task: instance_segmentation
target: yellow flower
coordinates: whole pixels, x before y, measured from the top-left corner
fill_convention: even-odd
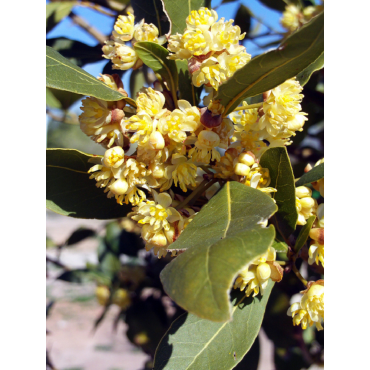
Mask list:
[[[281,281],[283,275],[283,271],[280,265],[275,262],[276,258],[276,252],[273,247],[269,247],[268,251],[263,255],[252,262],[247,268],[240,272],[234,284],[234,289],[239,288],[242,292],[242,290],[246,289],[245,294],[249,297],[253,293],[254,298],[260,291],[262,296],[267,286],[268,282],[270,278],[274,281]]]
[[[110,295],[110,291],[108,287],[106,286],[98,286],[95,291],[95,293],[98,303],[103,306],[107,305],[109,301]]]
[[[236,131],[240,131],[242,130],[247,126],[249,126],[253,125],[257,122],[258,118],[258,109],[256,108],[254,109],[248,109],[236,111],[231,113],[229,116],[232,121],[236,127],[235,128]],[[247,107],[247,102],[243,101],[243,106]],[[248,127],[246,128],[249,129]]]
[[[199,111],[196,107],[192,107],[187,101],[183,100],[179,100],[178,103],[180,109],[176,109],[168,115],[162,117],[159,121],[158,128],[160,132],[164,135],[168,134],[169,138],[177,142],[183,142],[187,137],[186,131],[192,133],[199,127],[200,123],[200,115]]]
[[[141,60],[138,57],[134,49],[128,46],[121,42],[115,41],[106,41],[106,45],[104,45],[102,49],[104,54],[103,57],[112,61],[113,65],[113,69],[125,70],[129,69],[133,67],[140,67],[142,64]]]
[[[137,112],[146,112],[150,117],[158,119],[162,117],[162,116],[167,110],[163,108],[165,101],[165,97],[161,92],[153,90],[152,88],[147,88],[144,92],[140,92],[136,100],[137,108]]]
[[[318,228],[314,228],[310,230],[309,236],[313,241],[310,246],[309,251],[309,255],[308,264],[312,264],[316,262],[318,265],[320,261],[324,268],[324,202],[317,207]]]
[[[130,140],[132,144],[138,141],[140,145],[142,145],[148,142],[149,138],[153,131],[153,121],[149,114],[143,111],[137,113],[137,115],[131,116],[127,121],[126,128],[130,131],[135,131]]]
[[[264,115],[259,119],[259,129],[261,130],[266,129],[267,133],[273,137],[280,138],[285,138],[295,135],[295,131],[301,131],[305,121],[308,119],[303,116],[307,113],[300,112],[301,108],[300,103],[303,97],[303,95],[299,93],[303,90],[298,81],[294,78],[286,81],[281,85],[271,90],[271,91],[267,99],[263,104]]]
[[[246,33],[240,34],[240,26],[231,26],[234,20],[230,20],[225,23],[225,18],[221,18],[218,22],[214,23],[211,28],[212,38],[212,50],[216,51],[227,50],[231,54],[237,53],[240,49],[239,40],[244,39]]]
[[[202,62],[198,70],[193,73],[192,77],[192,81],[194,85],[198,87],[204,84],[209,84],[217,91],[220,84],[226,81],[227,78],[225,72],[222,68],[217,59],[213,57],[211,57]]]
[[[144,19],[142,19],[135,27],[134,35],[135,41],[148,41],[158,43],[158,37],[159,33],[158,29],[154,24],[150,24],[144,23]]]
[[[304,291],[301,292],[303,295],[300,302],[293,304],[288,310],[287,314],[293,317],[293,325],[301,325],[302,329],[306,329],[307,325],[312,326],[314,322],[317,329],[322,330],[323,328],[321,324],[324,320],[324,280],[319,280],[313,283],[309,283],[308,288]]]
[[[217,162],[215,166],[213,168],[216,172],[215,177],[225,179],[232,178],[235,172],[234,171],[234,164],[237,159],[238,155],[238,151],[234,148],[229,148],[221,158],[219,162]]]
[[[173,154],[171,161],[172,165],[167,166],[164,172],[164,175],[167,180],[165,184],[161,188],[161,190],[166,190],[171,187],[173,182],[175,182],[175,186],[180,186],[181,190],[187,193],[187,186],[195,187],[196,185],[195,180],[197,176],[197,166],[195,165],[189,160],[184,156],[180,154]]]
[[[197,11],[194,10],[190,12],[190,14],[186,19],[187,27],[190,29],[196,28],[202,30],[207,30],[217,21],[218,17],[217,12],[204,7],[202,7]]]
[[[114,25],[114,30],[112,33],[113,37],[117,40],[124,41],[128,41],[132,39],[134,32],[134,22],[135,18],[134,15],[129,12],[128,11],[128,16],[120,15],[117,19]]]
[[[195,143],[195,147],[188,152],[189,156],[194,162],[198,162],[208,164],[211,160],[219,161],[221,157],[219,153],[216,148],[220,142],[220,137],[215,133],[211,131],[203,130],[198,135],[197,141]]]
[[[111,103],[109,103],[94,97],[88,97],[82,100],[81,114],[79,117],[80,127],[83,132],[93,140],[107,147],[111,147],[114,144],[123,146],[123,133],[120,125],[122,121],[121,119],[115,120],[112,119],[112,110],[110,107]],[[123,112],[121,113],[123,118]]]
[[[298,216],[297,225],[305,225],[308,218],[316,213],[317,207],[317,201],[311,197],[312,193],[311,189],[305,186],[301,186],[296,188],[296,207],[298,212]]]
[[[283,27],[287,29],[289,31],[293,31],[297,29],[300,25],[300,19],[302,18],[302,14],[300,10],[296,5],[291,4],[286,6],[285,10],[282,17],[280,21]]]
[[[173,242],[175,232],[174,225],[171,224],[177,223],[176,227],[179,229],[183,229],[183,221],[182,217],[176,209],[170,206],[172,202],[172,199],[170,195],[166,193],[158,193],[152,190],[154,201],[141,202],[128,216],[137,221],[138,221],[139,225],[143,225],[142,230],[142,237],[146,243],[146,250],[154,249],[155,255],[159,254],[159,258],[167,253],[166,249],[169,244]]]
[[[118,288],[113,295],[112,302],[120,307],[120,308],[125,310],[126,309],[131,305],[131,300],[129,292],[126,289]]]

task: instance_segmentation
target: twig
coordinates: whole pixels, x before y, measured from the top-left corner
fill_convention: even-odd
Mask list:
[[[77,4],[78,5],[90,8],[103,14],[109,16],[113,17],[117,16],[113,13],[109,12],[104,9],[99,5],[90,3],[91,2],[83,1],[82,1]]]
[[[69,15],[73,22],[82,28],[86,31],[92,36],[101,44],[103,45],[108,38],[106,35],[104,35],[99,31],[93,27],[88,24],[84,19],[77,15],[73,12],[72,11]]]
[[[293,271],[301,282],[307,287],[308,282],[303,277],[298,270],[294,262],[292,268]]]

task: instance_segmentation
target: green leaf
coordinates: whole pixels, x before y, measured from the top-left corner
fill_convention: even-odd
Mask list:
[[[131,5],[134,11],[135,19],[135,23],[138,23],[140,20],[145,19],[145,22],[149,24],[152,23],[157,27],[159,31],[159,35],[164,35],[168,33],[170,29],[170,23],[166,15],[163,10],[163,5],[161,0],[131,0]]]
[[[145,77],[143,72],[141,69],[137,69],[132,71],[130,78],[130,91],[131,95],[135,100],[137,95],[137,94],[140,90],[145,84]]]
[[[191,314],[184,314],[174,321],[158,346],[154,360],[154,370],[197,370],[201,369],[216,370],[228,370],[233,368],[240,362],[251,347],[257,336],[263,319],[267,302],[274,283],[270,280],[263,296],[254,298],[245,296],[244,292],[236,291],[231,292],[232,306],[232,322],[218,323],[208,321]]]
[[[295,184],[296,187],[315,182],[323,178],[324,178],[324,163],[322,163],[317,166],[314,167],[297,180]]]
[[[121,93],[112,89],[102,82],[74,64],[50,47],[46,46],[46,86],[56,89],[70,91],[79,94],[92,96],[107,101],[116,101],[124,99],[131,105],[136,106],[135,102],[132,99],[124,97]]]
[[[277,229],[281,235],[288,237],[295,230],[298,217],[298,213],[296,209],[296,202],[294,177],[289,157],[285,147],[276,147],[265,150],[267,151],[261,156],[260,164],[263,168],[267,168],[270,174],[271,182],[269,186],[274,188],[278,191],[270,194],[275,200],[278,207],[278,211],[274,216],[276,223]]]
[[[106,193],[101,189],[97,188],[95,180],[89,178],[88,170],[94,165],[87,160],[95,156],[86,154],[74,149],[48,149],[46,153],[46,207],[55,212],[64,215],[76,218],[112,219],[126,216],[126,214],[132,210],[130,205],[122,205],[117,204],[114,198],[108,199]]]
[[[296,241],[294,249],[297,254],[302,247],[303,247],[306,242],[309,235],[309,233],[316,218],[315,214],[314,216],[310,216],[307,220],[305,225],[301,229]]]
[[[192,10],[197,10],[203,6],[204,6],[204,0],[184,0],[180,1],[176,0],[162,0],[164,7],[171,22],[171,34],[174,35],[177,33],[183,34],[183,33],[186,28],[186,19]]]
[[[258,0],[266,6],[272,9],[280,11],[284,11],[288,1],[280,0]]]
[[[305,69],[297,75],[297,79],[300,83],[301,86],[304,86],[309,80],[311,76],[314,72],[319,70],[323,68],[324,66],[324,51],[316,60]]]
[[[51,47],[58,52],[63,56],[68,59],[72,62],[80,67],[88,63],[92,63],[97,61],[101,61],[102,55],[102,50],[101,45],[91,46],[85,44],[81,42],[69,39],[62,37],[58,38],[52,38],[46,40],[46,45]]]
[[[246,65],[235,73],[230,79],[220,86],[217,97],[225,107],[224,115],[228,114],[234,110],[239,104],[242,101],[248,97],[257,95],[261,93],[269,90],[281,84],[287,80],[295,76],[306,68],[318,58],[323,53],[323,46],[324,14],[321,13],[291,35],[276,49],[262,54],[254,58]]]
[[[54,2],[47,4],[46,5],[46,31],[47,33],[53,29],[57,24],[67,16],[69,15],[72,10],[73,6],[77,4],[76,3],[75,1],[63,1],[58,2]]]
[[[227,182],[225,186],[206,204],[169,249],[187,249],[184,253],[180,254],[162,270],[160,277],[165,291],[177,304],[189,312],[206,319],[219,322],[231,320],[231,306],[229,300],[229,291],[238,272],[244,268],[253,260],[267,251],[275,236],[275,232],[273,226],[266,228],[261,225],[261,221],[267,220],[277,209],[276,205],[268,195],[237,182]]]
[[[250,30],[251,24],[251,14],[250,10],[244,5],[242,3],[236,13],[234,23],[240,27],[242,33],[246,32],[248,36]]]
[[[176,60],[177,71],[178,75],[178,83],[179,87],[180,99],[187,100],[190,104],[194,106],[198,106],[199,102],[200,92],[201,89],[196,87],[192,84],[192,81],[190,73],[188,69],[188,65],[187,60]]]
[[[167,59],[168,54],[169,56],[169,51],[163,47],[155,43],[151,42],[138,42],[134,44],[134,48],[142,62],[150,68],[156,73],[160,74],[163,80],[167,82],[169,90],[174,94],[176,94],[178,84],[178,80],[177,69],[175,61]]]
[[[272,245],[276,251],[276,252],[281,253],[286,253],[288,250],[288,246],[285,242],[275,239]]]
[[[80,99],[81,99],[81,95],[77,94],[67,91],[60,90],[48,88],[46,88],[46,105],[52,108],[55,108],[67,110],[73,103]]]

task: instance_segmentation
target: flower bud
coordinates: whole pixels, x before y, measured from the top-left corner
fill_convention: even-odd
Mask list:
[[[96,289],[95,293],[99,304],[104,306],[108,303],[110,295],[110,291],[108,287],[106,286],[98,286]]]
[[[310,238],[316,241],[320,244],[324,244],[324,228],[314,228],[310,230],[309,234]]]
[[[167,239],[163,233],[161,232],[156,234],[151,238],[150,243],[156,246],[157,247],[165,247],[167,244]]]
[[[300,198],[309,197],[313,194],[312,193],[311,189],[305,186],[300,186],[296,188],[296,196]]]
[[[162,135],[159,131],[156,131],[152,133],[149,138],[149,143],[153,149],[158,150],[160,150],[164,148],[165,147],[165,143],[164,139]]]
[[[268,263],[262,263],[260,264],[259,264],[256,271],[258,279],[259,280],[261,281],[266,280],[270,277],[271,273],[271,269]]]
[[[128,189],[128,184],[126,180],[122,179],[117,179],[111,186],[110,184],[109,190],[113,192],[116,195],[121,195],[126,193]]]
[[[213,115],[212,113],[208,108],[204,107],[205,108],[200,109],[201,117],[200,116],[200,121],[204,126],[208,128],[212,128],[220,126],[222,122],[223,118],[221,114],[217,115]]]
[[[159,164],[154,163],[150,164],[148,168],[152,172],[152,176],[156,179],[160,179],[164,177],[165,171],[165,167],[163,164]]]
[[[115,123],[120,123],[123,118],[124,118],[125,114],[123,110],[121,109],[113,109],[112,111],[112,115],[111,117],[112,121],[110,122]]]
[[[248,176],[248,175],[250,171],[250,167],[248,165],[241,163],[237,163],[234,168],[234,173],[240,176]]]
[[[251,166],[255,163],[255,161],[251,154],[245,153],[241,153],[238,158],[239,162],[240,162],[250,167]]]
[[[315,206],[315,200],[313,198],[309,197],[305,197],[305,198],[300,199],[300,203],[303,208],[311,208]]]
[[[117,168],[123,164],[124,162],[124,150],[119,146],[117,146],[107,150],[104,155],[103,163],[105,167],[112,168]]]

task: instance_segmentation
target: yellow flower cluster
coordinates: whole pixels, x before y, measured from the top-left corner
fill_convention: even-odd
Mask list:
[[[128,12],[128,16],[120,15],[114,25],[114,30],[112,33],[111,40],[105,42],[106,46],[103,46],[104,58],[109,59],[113,62],[113,69],[127,70],[131,68],[136,69],[143,65],[143,63],[138,56],[134,49],[125,43],[130,41],[132,46],[139,41],[150,41],[161,45],[166,41],[166,37],[158,37],[159,33],[157,27],[154,25],[145,23],[143,18],[139,23],[135,24],[134,25],[135,19],[134,15]]]
[[[200,201],[196,206],[183,206],[184,194],[209,181],[236,181],[267,193],[276,192],[270,185],[270,172],[259,164],[260,157],[268,147],[289,145],[289,138],[301,129],[306,119],[301,111],[302,88],[294,78],[264,94],[265,101],[256,108],[249,108],[246,102],[228,117],[224,115],[225,107],[213,98],[218,87],[249,61],[250,57],[238,42],[243,39],[238,26],[233,26],[233,21],[218,20],[218,14],[213,10],[203,8],[192,12],[186,19],[187,28],[182,35],[178,34],[170,37],[168,47],[171,59],[187,59],[194,86],[205,85],[205,89],[209,94],[207,107],[195,107],[185,100],[173,100],[178,92],[168,92],[168,87],[163,82],[154,84],[155,88],[142,88],[136,97],[136,109],[126,106],[124,99],[117,102],[106,102],[90,96],[83,100],[80,121],[82,131],[108,149],[103,157],[94,157],[90,161],[94,164],[89,172],[97,187],[102,188],[109,198],[114,198],[118,204],[130,204],[134,207],[130,217],[139,225],[147,250],[154,249],[154,253],[160,257],[166,255],[168,246],[175,241],[194,216],[204,202]],[[159,36],[157,28],[142,21],[135,25],[134,15],[118,16],[111,39],[103,48],[106,58],[111,59],[116,69],[138,68],[141,64],[133,48],[124,44],[130,41],[133,46],[138,41],[149,41],[161,44],[164,39]],[[248,293],[263,290],[269,277],[276,280],[281,270],[275,261],[275,252],[271,249],[266,256],[256,261],[245,271],[244,288],[248,285]],[[316,210],[317,204],[310,205],[311,198],[296,195],[301,214],[300,225]],[[127,95],[118,76],[103,75],[99,79],[113,89]],[[208,197],[212,190],[207,188],[198,195]],[[312,247],[312,255],[315,260],[318,253],[320,262],[321,252],[315,252]]]
[[[241,291],[245,289],[246,296],[249,297],[253,293],[253,297],[259,294],[260,291],[262,296],[270,278],[274,281],[278,282],[282,280],[283,274],[283,270],[280,265],[276,261],[276,252],[273,247],[269,247],[268,251],[263,255],[255,260],[246,268],[238,274],[234,284],[234,289],[239,288]]]
[[[305,186],[301,186],[296,188],[296,206],[298,213],[298,218],[297,225],[305,225],[308,218],[316,214],[317,206],[317,201],[311,197],[312,193],[311,189]]]
[[[296,5],[292,4],[287,5],[280,21],[281,25],[290,32],[294,31],[309,21],[313,17],[318,14],[323,10],[323,5],[313,6],[309,6],[302,9]]]
[[[246,51],[244,46],[239,45],[239,41],[243,39],[246,34],[241,34],[240,27],[232,25],[233,20],[226,21],[222,17],[218,22],[218,16],[216,11],[202,7],[197,11],[193,10],[186,20],[187,27],[182,34],[171,35],[169,42],[168,48],[171,52],[170,59],[187,59],[192,76],[193,84],[198,87],[202,85],[208,86],[212,86],[213,89],[218,90],[219,85],[223,83],[248,62],[252,58]]]
[[[322,324],[324,320],[324,280],[319,280],[315,282],[310,284],[309,284],[307,289],[301,292],[303,295],[300,302],[294,303],[288,310],[287,314],[293,318],[293,326],[301,325],[302,329],[305,329],[309,326],[316,325],[317,330],[323,330]]]

